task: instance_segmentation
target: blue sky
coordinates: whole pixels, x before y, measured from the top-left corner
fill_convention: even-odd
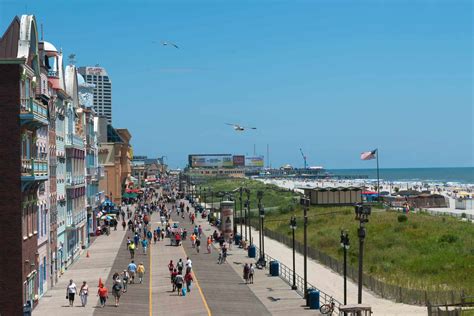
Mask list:
[[[264,154],[269,143],[272,167],[288,163],[301,167],[300,146],[305,151],[310,165],[322,165],[328,168],[363,168],[372,163],[358,160],[361,151],[379,148],[381,167],[473,166],[473,9],[471,1],[413,1],[403,0],[381,1],[177,1],[18,1],[0,0],[0,32],[4,32],[14,15],[35,14],[39,24],[43,23],[45,39],[64,51],[65,55],[75,52],[78,66],[99,64],[106,68],[113,82],[113,126],[130,129],[135,154],[166,155],[171,166],[184,166],[188,153],[232,153],[253,154],[254,143],[259,154]],[[225,122],[256,126],[259,130],[240,133],[234,132]],[[161,40],[171,40],[180,46],[179,50],[159,45]]]

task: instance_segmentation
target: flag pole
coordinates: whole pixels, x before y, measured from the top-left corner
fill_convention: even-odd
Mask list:
[[[379,153],[378,148],[376,153],[377,167],[377,191],[378,195],[377,199],[379,202],[380,196],[380,188],[379,179],[380,181],[379,174]]]

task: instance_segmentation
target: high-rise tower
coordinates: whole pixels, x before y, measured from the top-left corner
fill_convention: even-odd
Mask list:
[[[100,116],[106,117],[109,124],[113,123],[112,122],[112,83],[105,69],[97,66],[98,67],[79,67],[78,71],[84,78],[86,82],[95,85],[93,97],[93,107],[96,113]]]

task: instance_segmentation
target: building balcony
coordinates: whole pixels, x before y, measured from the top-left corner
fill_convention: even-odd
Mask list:
[[[23,158],[21,161],[21,181],[44,181],[48,179],[48,161],[45,159],[29,159]]]
[[[20,120],[22,125],[26,124],[33,125],[38,127],[48,125],[48,111],[47,107],[40,102],[32,98],[22,98],[20,104]]]
[[[65,142],[65,146],[71,148],[75,148],[84,149],[84,139],[80,136],[73,134],[68,133],[66,136]]]
[[[66,172],[65,183],[67,189],[70,188],[70,189],[79,187],[85,185],[85,177],[83,176],[73,176],[71,172]]]

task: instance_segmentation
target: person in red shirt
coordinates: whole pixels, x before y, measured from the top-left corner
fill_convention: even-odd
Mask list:
[[[190,292],[191,288],[191,286],[193,279],[191,272],[187,272],[189,273],[186,273],[184,279],[186,284],[187,292]]]
[[[100,284],[100,286],[98,290],[98,295],[100,299],[100,303],[102,308],[105,307],[105,304],[108,297],[108,289],[102,284]]]
[[[175,234],[176,246],[179,246],[181,242],[181,235],[178,233]]]

